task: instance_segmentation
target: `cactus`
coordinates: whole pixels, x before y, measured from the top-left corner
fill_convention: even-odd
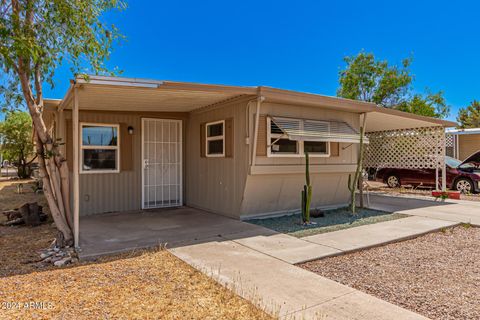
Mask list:
[[[309,161],[309,157],[308,152],[305,153],[306,163],[306,183],[303,188],[301,192],[301,201],[302,217],[302,221],[305,225],[310,223],[310,208],[312,196],[312,187],[310,183]]]
[[[349,174],[348,179],[348,188],[351,194],[350,210],[352,214],[356,214],[356,206],[355,204],[356,200],[356,196],[355,192],[356,190],[356,186],[354,181],[352,181],[352,176],[353,175]],[[355,175],[356,177],[356,174]]]
[[[356,191],[362,170],[363,165],[364,147],[364,143],[365,123],[366,115],[364,115],[364,122],[360,130],[360,136],[359,153],[357,162],[357,166],[355,174],[353,180],[351,174],[349,174],[348,181],[348,189],[350,190],[351,196],[350,210],[353,215],[357,214],[356,213]]]

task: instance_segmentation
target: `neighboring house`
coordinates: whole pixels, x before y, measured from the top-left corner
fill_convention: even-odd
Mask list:
[[[480,151],[480,128],[469,128],[467,129],[449,129],[446,131],[447,137],[447,147],[446,149],[447,155],[458,159],[462,161],[468,157],[476,152]]]
[[[100,213],[180,206],[185,205],[240,219],[283,213],[298,209],[300,205],[300,192],[305,181],[304,152],[308,151],[311,156],[311,169],[313,192],[313,207],[329,207],[346,205],[349,201],[348,176],[356,170],[360,124],[366,114],[367,131],[376,131],[435,126],[452,126],[456,123],[414,115],[379,107],[370,103],[264,87],[244,87],[92,76],[88,81],[78,78],[74,81],[63,100],[46,100],[46,112],[54,112],[56,137],[65,140],[64,150],[73,178],[73,211],[76,218],[76,241],[78,245],[78,221],[80,216]]]

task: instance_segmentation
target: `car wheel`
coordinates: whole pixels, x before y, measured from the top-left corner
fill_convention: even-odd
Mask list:
[[[387,185],[391,188],[395,188],[400,186],[400,180],[397,176],[393,175],[389,175],[386,180]]]
[[[463,194],[466,194],[473,193],[473,184],[471,180],[467,178],[459,178],[455,183],[455,189]]]

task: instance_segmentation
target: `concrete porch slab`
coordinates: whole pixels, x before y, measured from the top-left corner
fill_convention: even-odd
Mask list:
[[[187,207],[182,208],[149,210],[134,212],[106,214],[86,217],[82,217],[80,223],[80,244],[81,250],[79,254],[81,259],[88,259],[103,255],[111,254],[167,244],[167,248],[171,248],[213,240],[223,241],[231,240],[250,248],[292,264],[304,262],[340,253],[335,249],[301,240],[292,236],[281,234],[266,228],[199,210]]]
[[[86,259],[104,255],[151,247],[166,243],[168,248],[202,242],[212,238],[222,239],[224,235],[244,232],[251,229],[250,224],[189,207],[181,207],[179,208],[148,210],[133,212],[102,214],[80,218],[80,246],[81,250],[79,254],[80,259]],[[257,230],[259,235],[263,230]]]

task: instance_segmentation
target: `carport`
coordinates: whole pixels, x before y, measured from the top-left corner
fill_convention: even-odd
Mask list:
[[[366,124],[366,136],[368,137],[369,143],[366,148],[363,162],[364,168],[378,168],[392,167],[402,169],[435,169],[436,175],[436,189],[446,191],[446,176],[445,159],[446,141],[445,128],[452,127],[458,125],[454,122],[411,114],[400,113],[402,117],[395,116],[396,110],[388,110],[387,114],[383,108],[378,108],[378,111],[370,112]]]

